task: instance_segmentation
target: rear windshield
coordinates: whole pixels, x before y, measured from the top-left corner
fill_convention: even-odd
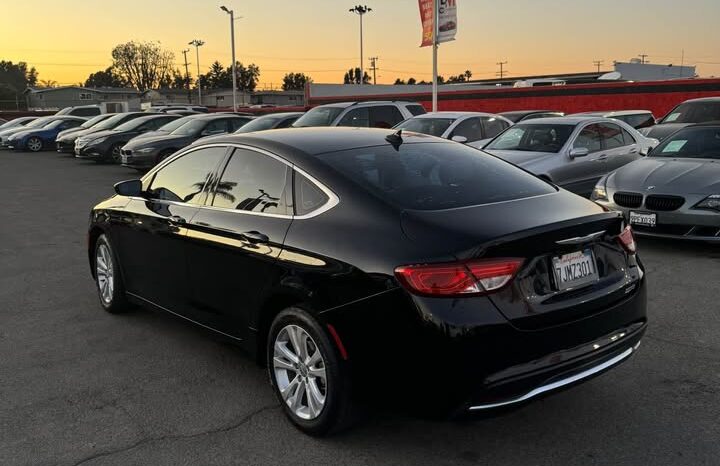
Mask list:
[[[114,128],[127,117],[127,114],[121,113],[110,117],[102,121],[93,127],[93,129],[101,130],[112,129]]]
[[[556,153],[560,151],[567,141],[574,130],[575,126],[566,124],[533,124],[519,124],[511,127],[488,144],[484,149],[489,150],[511,150],[535,152],[549,152]]]
[[[95,125],[101,121],[109,117],[108,116],[107,114],[102,114],[89,119],[81,125],[80,124],[80,128],[86,129],[91,127]]]
[[[682,129],[663,141],[659,146],[652,150],[650,157],[695,158],[705,158],[720,159],[720,126],[709,126],[707,127],[695,127]]]
[[[450,118],[411,118],[395,126],[395,128],[441,137],[455,120]]]
[[[339,107],[324,107],[316,107],[310,110],[300,117],[292,126],[295,127],[309,127],[330,126],[337,117],[345,108]]]
[[[250,132],[257,131],[261,131],[273,128],[275,124],[281,121],[284,117],[276,117],[268,116],[266,117],[261,117],[251,121],[246,124],[241,128],[236,131],[237,134]]]
[[[690,103],[683,103],[671,111],[662,121],[662,123],[700,123],[720,120],[720,102],[694,102]]]
[[[523,198],[555,192],[553,187],[530,174],[508,163],[470,147],[451,143],[414,143],[401,145],[396,149],[390,145],[372,147],[321,154],[317,157],[344,176],[380,198],[403,209],[424,210],[437,210],[485,204]]]
[[[170,133],[181,126],[193,119],[193,116],[185,116],[187,117],[182,117],[175,120],[169,122],[159,128],[158,130],[166,133]]]

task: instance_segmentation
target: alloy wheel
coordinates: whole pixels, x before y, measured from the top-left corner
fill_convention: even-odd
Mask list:
[[[122,160],[122,146],[118,145],[116,145],[111,148],[111,158],[112,162],[117,164],[121,162]]]
[[[96,270],[97,284],[102,301],[106,304],[110,304],[112,302],[114,289],[114,275],[112,258],[111,253],[106,244],[100,244],[97,249],[96,254]]]
[[[42,142],[39,138],[33,137],[28,140],[27,145],[28,149],[33,152],[37,152],[41,150],[42,148]]]
[[[273,368],[278,389],[283,399],[293,413],[298,417],[305,420],[314,420],[321,414],[325,404],[328,391],[325,361],[318,346],[310,335],[302,328],[296,325],[287,325],[278,333],[274,343]]]

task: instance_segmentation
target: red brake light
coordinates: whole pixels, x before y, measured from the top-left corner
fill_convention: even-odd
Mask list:
[[[509,258],[481,260],[462,263],[450,263],[419,265],[398,267],[395,271],[396,276],[401,283],[412,292],[423,295],[434,296],[450,296],[487,293],[496,291],[505,286],[515,275],[523,263],[522,259]]]
[[[632,255],[636,253],[637,249],[636,243],[634,237],[631,226],[627,225],[618,237],[618,241],[628,253]]]

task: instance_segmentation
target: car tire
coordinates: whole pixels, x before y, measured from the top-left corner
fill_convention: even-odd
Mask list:
[[[124,144],[119,143],[111,146],[109,153],[109,161],[113,164],[120,164],[122,161],[122,155],[121,150]]]
[[[117,257],[108,237],[103,233],[96,242],[94,250],[93,261],[94,271],[96,286],[102,307],[108,312],[115,314],[126,312],[131,307],[127,299]]]
[[[270,328],[267,341],[267,350],[268,372],[271,384],[286,416],[300,430],[309,435],[322,436],[338,432],[348,427],[352,423],[354,407],[351,397],[351,384],[348,364],[341,356],[338,349],[322,326],[306,310],[296,307],[292,307],[284,310],[275,318]],[[301,348],[294,348],[299,341]]]
[[[41,151],[43,147],[43,143],[41,139],[35,136],[31,137],[27,140],[26,145],[27,149],[32,152],[37,152]]]
[[[156,159],[156,164],[159,164],[170,156],[176,152],[172,149],[168,149],[163,151],[159,153]]]

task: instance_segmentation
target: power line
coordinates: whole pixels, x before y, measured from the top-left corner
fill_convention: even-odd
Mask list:
[[[641,58],[641,64],[644,64],[649,63],[645,60],[649,57],[649,55],[645,54],[639,54],[638,57]]]
[[[600,73],[601,67],[604,63],[604,60],[594,60],[593,63],[597,68],[597,72]]]
[[[371,65],[370,69],[372,70],[373,76],[373,85],[377,84],[376,79],[376,71],[380,69],[377,66],[377,60],[379,60],[379,57],[371,57],[370,59]]]

